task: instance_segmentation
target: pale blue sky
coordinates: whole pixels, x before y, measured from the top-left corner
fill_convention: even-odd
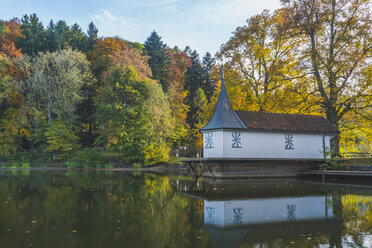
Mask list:
[[[1,0],[0,19],[6,20],[16,16],[20,18],[25,14],[36,13],[46,27],[50,19],[56,21],[63,19],[70,25],[76,22],[86,31],[89,22],[93,21],[98,28],[100,36],[111,36],[118,35],[130,41],[144,42],[152,30],[156,30],[166,43],[171,47],[176,45],[183,49],[187,45],[196,50],[202,55],[209,51],[214,55],[223,43],[227,42],[236,27],[245,25],[246,19],[253,15],[261,13],[265,9],[274,10],[280,7],[280,0],[274,0],[161,0],[155,1],[145,0],[64,0]]]

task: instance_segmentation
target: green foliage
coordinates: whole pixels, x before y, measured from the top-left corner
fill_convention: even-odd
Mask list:
[[[324,156],[324,163],[323,163],[319,165],[319,169],[322,170],[336,169],[340,167],[342,159],[338,156],[334,156],[336,155],[332,154],[332,150],[328,147],[325,147],[325,150],[321,152]]]
[[[30,163],[26,162],[22,163],[22,164],[21,168],[28,169],[26,168],[30,168]]]
[[[76,160],[83,166],[94,164],[104,164],[111,159],[115,161],[138,162],[145,164],[153,164],[168,160],[169,147],[189,146],[188,151],[201,146],[201,137],[198,131],[211,116],[218,96],[216,87],[221,75],[212,55],[208,53],[201,59],[196,51],[187,47],[182,51],[177,47],[170,49],[154,30],[143,44],[128,41],[118,37],[99,38],[97,26],[90,22],[86,35],[77,23],[69,27],[65,21],[50,22],[46,29],[35,14],[24,16],[22,20],[0,21],[0,158],[6,161],[22,149],[40,149],[49,152],[70,155],[80,142],[83,147],[95,145],[104,146],[120,156],[106,157],[107,151],[100,155],[93,149],[84,150],[76,153]],[[371,51],[371,18],[368,11],[369,0],[332,1],[322,0],[310,5],[305,1],[289,0],[283,2],[283,7],[272,13],[265,11],[248,19],[246,25],[237,28],[228,42],[221,47],[218,57],[224,59],[227,91],[234,109],[306,114],[321,114],[341,130],[342,135],[332,140],[332,146],[336,152],[340,143],[342,152],[371,152],[371,85],[372,80]],[[59,133],[55,127],[59,120],[63,126]],[[333,161],[328,161],[324,167],[333,167]],[[81,138],[77,142],[76,133]]]
[[[63,164],[65,164],[66,168],[71,169],[77,168],[81,168],[81,164],[75,161],[67,161]]]
[[[147,164],[157,163],[166,160],[169,149],[167,143],[171,132],[172,126],[169,107],[165,97],[158,85],[154,82],[140,79],[134,69],[127,67],[120,69],[114,69],[109,80],[108,85],[100,89],[100,94],[96,100],[98,105],[97,112],[97,123],[100,129],[100,136],[96,139],[96,144],[100,144],[108,148],[121,152],[128,162],[144,162]]]
[[[32,115],[29,122],[32,131],[29,139],[36,148],[43,149],[44,151],[53,153],[53,155],[58,154],[58,159],[62,160],[68,157],[66,156],[79,146],[74,126],[76,118],[76,107],[84,97],[83,94],[83,87],[90,84],[92,78],[90,73],[89,64],[84,54],[70,49],[66,49],[51,53],[48,52],[39,54],[30,64],[26,59],[23,62],[24,67],[30,69],[30,77],[24,80],[22,87],[22,91],[26,98],[28,113]]]
[[[22,111],[23,97],[19,92],[17,79],[16,81],[14,73],[16,67],[11,58],[8,57],[0,53],[0,157],[5,158],[12,153],[16,152],[20,146],[20,141],[22,137],[28,136],[28,132],[25,128],[25,116]]]
[[[18,168],[24,169],[28,169],[30,168],[30,164],[29,162],[15,161],[13,162],[3,163],[2,165],[7,168],[17,169]]]
[[[194,99],[193,100],[193,107],[195,110],[195,114],[194,119],[196,122],[197,123],[202,123],[206,121],[206,117],[205,113],[208,102],[206,98],[206,96],[204,92],[201,88],[198,88],[196,92],[196,95]]]
[[[152,70],[153,78],[159,81],[163,89],[163,91],[168,92],[169,83],[167,79],[168,74],[168,70],[170,62],[170,58],[166,52],[167,46],[163,42],[158,34],[154,30],[147,39],[144,44],[144,48],[146,52],[150,57],[148,63]]]
[[[83,86],[90,83],[92,79],[91,76],[88,62],[85,55],[79,52],[68,49],[51,53],[47,52],[41,54],[31,63],[30,67],[31,75],[29,79],[24,81],[24,92],[26,95],[29,106],[38,110],[46,113],[50,124],[52,118],[57,117],[61,119],[67,119],[72,121],[75,117],[76,105],[83,99],[82,90]]]
[[[370,8],[371,0],[341,0],[337,1],[325,0],[320,0],[312,3],[305,1],[288,0],[283,2],[286,13],[285,18],[286,28],[293,34],[302,34],[299,38],[302,44],[296,52],[298,62],[303,69],[308,81],[313,82],[312,88],[314,93],[318,98],[318,103],[322,106],[324,113],[331,124],[337,127],[342,127],[342,123],[347,121],[347,114],[356,114],[371,120],[368,113],[371,109],[372,105],[371,93],[372,89],[372,82],[365,73],[371,67],[372,49],[372,18]],[[331,140],[331,148],[336,155],[340,155],[339,142],[341,137],[337,136]]]
[[[34,57],[38,55],[38,53],[48,51],[53,52],[70,47],[74,50],[85,52],[89,51],[98,39],[98,30],[95,25],[91,22],[86,35],[83,31],[80,26],[76,23],[69,27],[65,21],[60,20],[55,24],[52,19],[46,29],[45,28],[35,13],[29,16],[25,15],[22,19],[22,24],[21,29],[23,37],[18,42],[17,47],[21,48],[23,53]]]
[[[124,40],[125,44],[126,44],[138,50],[139,52],[144,53],[144,47],[145,49],[144,45],[138,42],[133,42],[126,40]]]
[[[204,74],[204,80],[203,89],[207,99],[209,103],[210,101],[212,96],[215,90],[215,84],[210,76],[210,73],[212,69],[215,65],[215,60],[212,55],[211,55],[208,51],[202,59],[203,68]]]
[[[61,120],[57,119],[52,121],[52,123],[48,125],[44,134],[47,140],[47,144],[44,151],[58,154],[57,159],[62,160],[66,159],[72,152],[74,150],[78,147],[78,138],[72,130],[65,124]]]
[[[132,167],[137,168],[141,168],[142,166],[142,164],[140,163],[134,163],[133,162]]]
[[[50,154],[43,152],[16,152],[7,156],[5,162],[3,163],[11,163],[16,162],[14,163],[22,164],[24,163],[29,164],[30,167],[38,167],[43,166],[47,163],[51,161]]]
[[[9,156],[11,154],[16,152],[18,147],[17,140],[16,141],[17,136],[9,130],[2,130],[0,133],[0,157],[5,158]]]
[[[199,121],[198,119],[200,114],[200,106],[195,106],[194,99],[197,97],[198,104],[201,104],[200,100],[201,94],[200,89],[202,90],[205,98],[207,92],[207,100],[210,99],[213,94],[214,87],[213,82],[210,78],[210,72],[214,62],[209,53],[206,54],[203,58],[203,65],[200,61],[199,54],[195,50],[191,51],[188,47],[185,49],[191,60],[191,64],[188,68],[185,76],[186,76],[185,84],[184,88],[189,92],[185,100],[186,104],[190,107],[190,111],[187,114],[187,122],[191,129],[195,129],[196,125],[198,125]]]
[[[102,153],[101,149],[97,148],[84,148],[84,149],[77,151],[74,155],[73,160],[78,163],[81,164],[86,164],[90,166],[101,164],[103,163]]]
[[[46,41],[46,35],[43,24],[39,20],[36,14],[31,14],[30,16],[24,15],[21,21],[23,26],[21,27],[24,38],[20,39],[18,45],[22,50],[23,53],[32,56],[37,56],[38,52],[42,52],[46,50],[47,46]]]
[[[87,32],[88,36],[88,38],[87,51],[91,50],[94,44],[97,42],[98,38],[98,29],[94,24],[93,22],[90,22],[88,28]]]

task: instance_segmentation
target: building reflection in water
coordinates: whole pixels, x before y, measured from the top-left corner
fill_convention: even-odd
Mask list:
[[[256,179],[247,181],[214,182],[210,181],[178,182],[178,189],[181,194],[200,199],[204,204],[204,227],[210,234],[218,247],[236,247],[240,245],[279,247],[285,247],[300,237],[306,242],[316,236],[326,237],[327,243],[338,247],[342,242],[342,221],[334,212],[340,204],[340,199],[325,192],[320,183],[309,183],[294,179],[274,179],[269,181]],[[308,243],[301,245],[297,243],[297,247],[307,247]]]
[[[275,198],[253,199],[225,200],[204,200],[204,223],[220,227],[226,227],[239,225],[258,224],[277,222],[289,222],[311,220],[317,220],[334,217],[332,209],[332,197],[320,196],[309,196],[307,197],[287,197]]]

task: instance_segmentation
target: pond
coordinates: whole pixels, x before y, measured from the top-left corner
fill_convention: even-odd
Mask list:
[[[0,171],[0,247],[10,248],[17,247],[76,247],[83,248],[106,247],[300,247],[372,247],[372,186],[352,184],[336,181],[323,182],[295,179],[253,179],[242,181],[226,181],[196,180],[191,177],[176,175],[161,175],[137,172],[132,173],[108,171],[69,171]]]

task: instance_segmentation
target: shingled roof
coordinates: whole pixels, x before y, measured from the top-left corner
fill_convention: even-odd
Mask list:
[[[334,134],[340,134],[339,130],[331,124],[328,120],[321,116],[308,115],[281,114],[260,112],[240,111],[234,111],[232,108],[227,95],[223,75],[223,71],[221,67],[222,80],[221,81],[221,89],[214,113],[211,119],[205,126],[200,129],[201,132],[209,130],[224,129],[231,129],[254,130],[262,131],[285,132],[298,132],[311,133]]]
[[[255,112],[245,111],[235,111],[244,122],[247,126],[249,130],[257,130],[287,132],[323,133],[326,134],[340,134],[339,130],[335,127],[326,119],[322,116],[310,115],[281,114],[275,113]]]

